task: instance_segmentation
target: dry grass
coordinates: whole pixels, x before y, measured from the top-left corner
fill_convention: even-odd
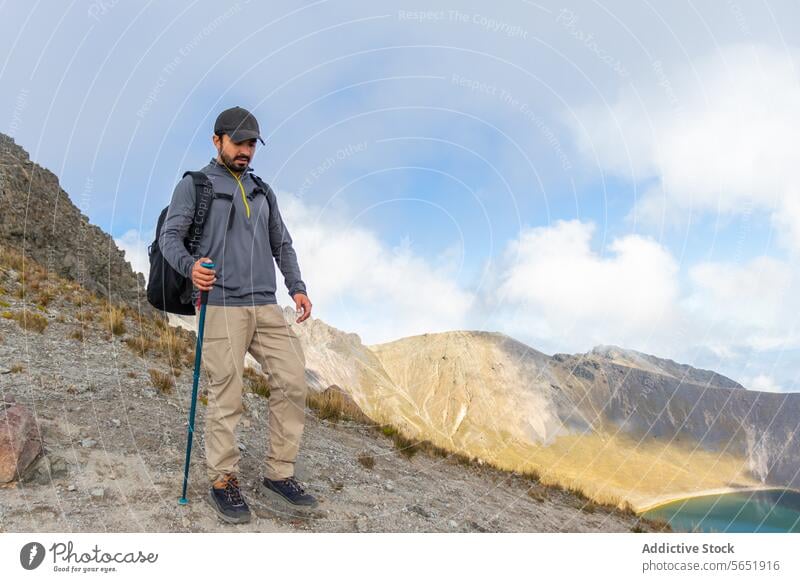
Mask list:
[[[547,496],[542,488],[535,486],[533,486],[527,490],[527,495],[538,502],[543,503],[547,498]]]
[[[368,469],[373,469],[375,464],[375,460],[373,456],[368,453],[364,452],[358,455],[358,459],[359,463],[363,466]]]
[[[167,393],[171,392],[175,385],[172,376],[155,369],[149,369],[148,371],[152,385],[162,393]]]
[[[309,408],[315,411],[319,418],[329,420],[335,422],[341,419],[349,420],[369,425],[374,424],[372,420],[367,416],[363,412],[347,393],[336,385],[332,385],[321,393],[309,390],[307,394],[306,402]]]
[[[103,321],[104,327],[110,331],[113,335],[118,336],[122,335],[126,332],[125,321],[125,312],[123,308],[110,305],[103,311]]]
[[[46,289],[41,289],[35,297],[34,300],[36,303],[44,307],[48,306],[52,301],[55,295],[54,291],[50,288],[44,288]]]
[[[19,363],[15,363],[15,364],[11,366],[10,371],[12,373],[20,373],[24,371],[25,369],[23,365]]]
[[[142,333],[140,334],[123,340],[127,347],[133,351],[137,355],[144,358],[152,351],[156,349],[157,343],[149,335],[145,335]]]
[[[84,339],[84,333],[83,328],[77,328],[69,334],[69,338],[78,340],[79,341],[83,341]]]
[[[263,374],[250,367],[245,367],[243,372],[244,386],[245,391],[259,395],[265,398],[269,398],[270,393],[270,389],[267,377]]]
[[[39,314],[24,309],[13,314],[13,319],[15,319],[20,327],[27,331],[35,331],[42,334],[49,324],[47,318]]]
[[[182,328],[165,327],[158,332],[157,347],[160,352],[172,366],[177,367],[184,362],[185,355],[190,349],[190,344],[187,337],[187,333]]]

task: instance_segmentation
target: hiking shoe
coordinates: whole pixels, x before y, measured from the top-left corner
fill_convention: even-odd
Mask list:
[[[305,491],[293,476],[285,479],[271,480],[265,477],[262,482],[262,486],[263,490],[272,496],[299,508],[312,508],[317,507],[318,503],[315,497]]]
[[[221,519],[229,523],[245,523],[250,521],[251,516],[249,507],[241,495],[240,487],[236,475],[228,473],[214,483],[210,489],[208,496],[208,501]]]

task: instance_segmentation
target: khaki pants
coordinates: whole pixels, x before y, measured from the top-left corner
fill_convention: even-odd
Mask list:
[[[226,473],[239,473],[240,454],[235,437],[235,430],[242,415],[242,401],[244,358],[248,351],[262,367],[269,380],[269,445],[265,462],[265,476],[270,479],[282,479],[293,475],[295,462],[304,426],[305,402],[307,387],[305,376],[305,356],[298,338],[284,318],[281,307],[276,304],[250,306],[221,306],[207,305],[202,352],[202,363],[208,379],[208,401],[205,424],[205,447],[208,477],[212,482]]]

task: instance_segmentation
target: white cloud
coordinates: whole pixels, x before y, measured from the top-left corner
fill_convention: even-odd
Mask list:
[[[779,393],[784,391],[782,387],[777,383],[773,377],[765,374],[760,374],[753,377],[746,377],[742,379],[742,385],[751,390],[770,392],[777,392]]]
[[[796,80],[800,64],[797,52],[788,52],[757,44],[738,44],[724,47],[682,69],[670,72],[671,93],[666,93],[660,85],[643,90],[627,85],[611,108],[593,104],[578,110],[577,115],[586,130],[573,120],[572,125],[582,151],[592,160],[596,157],[604,168],[639,183],[656,177],[658,184],[648,189],[630,216],[657,223],[686,217],[689,210],[728,214],[746,213],[754,210],[767,213],[778,230],[780,242],[788,249],[800,252],[800,192],[797,185],[800,151],[796,144],[800,129],[800,83]]]
[[[602,343],[619,345],[691,364],[701,352],[717,356],[713,368],[727,374],[751,389],[781,391],[794,350],[800,349],[800,287],[790,262],[761,256],[746,263],[701,262],[689,268],[684,282],[677,262],[669,250],[652,239],[632,234],[611,240],[607,255],[594,246],[595,224],[577,220],[559,221],[549,226],[526,229],[507,246],[502,263],[492,269],[500,302],[488,296],[487,304],[494,309],[488,327],[504,331],[547,353],[583,351]],[[764,366],[781,364],[782,380],[760,373]],[[776,354],[786,354],[784,364]],[[746,369],[749,375],[739,378]]]
[[[595,227],[593,223],[558,220],[552,226],[527,229],[508,245],[500,275],[499,297],[519,304],[516,327],[536,331],[544,340],[568,345],[578,341],[592,345],[598,343],[640,344],[645,338],[660,334],[674,316],[678,298],[677,265],[670,253],[654,240],[637,235],[629,235],[613,240],[609,246],[611,256],[603,256],[590,247]]]
[[[393,248],[383,243],[377,234],[363,227],[354,225],[337,211],[309,205],[287,192],[278,192],[281,213],[294,242],[302,273],[317,314],[329,323],[346,330],[357,330],[365,344],[378,343],[416,334],[459,329],[463,329],[466,316],[473,305],[473,295],[468,291],[461,289],[452,277],[455,267],[442,265],[453,254],[447,249],[438,256],[420,256],[405,242]]]
[[[768,257],[757,257],[744,264],[707,262],[696,265],[689,269],[689,276],[692,282],[692,292],[684,302],[685,307],[704,321],[710,327],[716,328],[719,342],[751,347],[760,350],[800,346],[800,334],[797,329],[800,298],[795,271],[788,262]]]
[[[147,247],[155,236],[151,232],[149,236],[142,237],[137,229],[130,229],[119,238],[114,239],[116,246],[125,252],[125,259],[130,262],[134,271],[141,272],[147,281],[149,270],[149,259],[147,251]]]

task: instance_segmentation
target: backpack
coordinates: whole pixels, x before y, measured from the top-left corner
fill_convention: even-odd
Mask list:
[[[167,215],[169,205],[161,211],[155,233],[155,240],[148,246],[148,252],[150,267],[147,288],[147,299],[152,306],[162,311],[183,315],[196,315],[195,307],[192,301],[193,282],[178,272],[164,258],[158,243],[162,227]],[[195,210],[193,220],[184,243],[190,255],[197,259],[196,255],[205,222],[214,197],[213,186],[207,176],[201,172],[187,172],[182,176],[191,175],[195,188]]]
[[[169,208],[167,205],[162,211],[159,217],[155,233],[155,240],[148,247],[150,267],[147,288],[147,299],[152,306],[162,311],[183,315],[196,315],[196,306],[192,303],[193,282],[176,271],[163,257],[158,243],[161,230]],[[215,197],[227,195],[220,193],[214,194],[212,183],[204,173],[187,171],[183,176],[191,175],[195,188],[195,209],[194,218],[184,243],[189,253],[193,258],[198,259],[197,253],[205,222]],[[271,189],[261,178],[250,173],[257,186],[251,196],[263,193],[267,199],[270,213],[272,212]]]

